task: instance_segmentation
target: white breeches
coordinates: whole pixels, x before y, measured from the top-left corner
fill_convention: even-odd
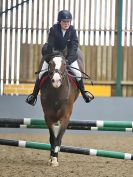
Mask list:
[[[81,80],[81,76],[82,76],[81,72],[79,71],[79,66],[77,60],[72,63],[70,66],[74,67],[74,68],[71,68],[72,72],[75,74],[75,76],[77,76],[78,78],[76,78],[78,81]],[[75,70],[74,68],[76,68]],[[78,70],[77,70],[78,69]]]
[[[48,71],[48,63],[45,61],[44,60],[41,70],[42,70],[39,74],[39,79],[41,79],[42,75],[46,72]]]
[[[79,70],[76,70],[79,69],[79,66],[77,60],[75,61],[70,66],[74,67],[74,68],[71,68],[72,72],[75,74],[75,76],[79,77],[79,78],[77,78],[78,81],[81,80],[81,76],[83,75],[81,73]],[[39,73],[39,79],[41,79],[42,75],[46,72],[48,71],[48,63],[45,60],[43,64],[41,69],[42,71]],[[73,69],[76,68],[76,69]]]

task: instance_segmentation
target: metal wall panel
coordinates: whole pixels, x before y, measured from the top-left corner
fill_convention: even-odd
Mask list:
[[[113,89],[116,81],[117,49],[117,41],[117,0],[41,0],[27,0],[27,2],[22,0],[2,0],[0,3],[0,11],[6,13],[0,13],[0,72],[1,94],[3,94],[3,84],[18,84],[24,82],[32,82],[36,79],[34,74],[38,69],[39,63],[41,59],[41,50],[42,46],[47,40],[48,32],[50,27],[57,22],[57,16],[59,10],[66,9],[70,10],[73,16],[72,24],[75,26],[79,40],[79,44],[85,57],[85,72],[93,78],[95,84],[104,84],[111,85]],[[133,96],[133,50],[133,0],[123,0],[122,42],[123,50],[123,68],[122,80],[123,91],[122,89],[123,96]]]

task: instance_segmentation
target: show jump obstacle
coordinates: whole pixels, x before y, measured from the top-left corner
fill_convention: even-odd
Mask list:
[[[92,149],[76,147],[68,146],[61,146],[60,148],[60,152],[72,153],[77,154],[89,155],[94,156],[106,157],[119,159],[132,160],[133,160],[133,154],[120,152],[111,151],[101,150]],[[16,140],[4,139],[0,139],[0,144],[2,145],[13,146],[27,148],[37,149],[44,150],[49,150],[51,149],[51,145],[50,144],[46,144],[42,143],[28,141]]]
[[[129,121],[95,121],[89,120],[85,121],[76,121],[72,120],[74,121],[70,121],[68,126],[67,129],[80,130],[90,130],[109,131],[133,131],[133,122]],[[60,152],[72,153],[79,154],[95,156],[107,157],[112,158],[120,159],[133,160],[133,154],[120,152],[111,151],[92,149],[84,148],[68,146],[61,146],[60,148]],[[21,119],[7,118],[0,118],[0,127],[7,128],[43,128],[47,129],[47,126],[44,120],[42,119],[37,119],[25,118]],[[46,150],[50,150],[51,148],[50,144],[46,144],[42,143],[27,141],[18,140],[8,139],[0,139],[0,145],[14,146],[19,147],[30,148],[35,149]],[[59,126],[59,124],[56,125]]]
[[[87,130],[104,131],[128,131],[132,132],[133,130],[133,122],[131,121],[103,121],[99,120],[95,121],[89,120],[87,120],[82,121],[70,121],[68,126],[67,129],[80,130]],[[0,127],[7,128],[32,128],[47,129],[47,125],[45,121],[42,119],[38,119],[24,118],[22,119],[0,118]],[[59,124],[56,125],[59,126]]]

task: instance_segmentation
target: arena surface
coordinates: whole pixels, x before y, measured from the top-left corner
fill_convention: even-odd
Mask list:
[[[59,157],[59,167],[51,167],[47,165],[49,155],[48,151],[24,148],[4,146],[0,146],[0,177],[83,177],[87,176],[96,177],[133,177],[133,161],[129,160],[112,159],[110,158],[92,156],[63,153],[60,152]],[[133,134],[125,132],[99,132],[77,131],[67,131],[63,138],[63,145],[83,147],[97,149],[109,150],[122,152],[133,153]],[[81,97],[79,100],[75,105],[73,113],[73,118],[76,119],[84,119],[97,120],[99,116],[99,120],[111,120],[111,116],[113,120],[133,120],[133,111],[132,107],[133,103],[133,98],[97,98],[91,103],[87,105],[83,101]],[[26,105],[23,101],[25,97],[6,97],[1,96],[0,101],[0,117],[8,117],[15,118],[30,117],[34,118],[42,116],[41,107],[40,109],[39,101],[36,107],[31,107]],[[11,129],[0,129],[0,138],[33,141],[48,143],[49,138],[48,131],[39,130]]]
[[[0,146],[0,153],[1,151],[0,160],[0,176],[3,177],[85,177],[89,176],[94,177],[133,177],[133,161],[107,158],[83,155],[70,154],[66,153],[61,153],[60,151],[59,158],[59,167],[51,167],[47,165],[48,160],[49,156],[49,151],[30,149],[15,147]],[[82,135],[78,134],[65,134],[63,140],[63,144],[66,145],[78,146],[83,147],[99,149],[119,151],[124,152],[133,153],[133,136],[125,133],[120,134],[116,133],[110,134],[90,134],[89,135],[85,134]],[[42,134],[0,134],[0,138],[5,138],[37,141],[42,142],[48,143],[48,133]]]

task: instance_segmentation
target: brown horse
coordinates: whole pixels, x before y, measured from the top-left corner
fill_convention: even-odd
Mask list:
[[[43,77],[44,79],[45,80],[40,89],[41,95],[41,104],[44,112],[45,118],[45,120],[48,126],[50,135],[50,140],[51,148],[49,164],[52,166],[57,166],[59,165],[58,160],[58,153],[60,149],[62,138],[68,125],[71,114],[73,109],[73,105],[77,98],[79,93],[79,91],[75,83],[76,83],[73,78],[68,75],[68,73],[66,61],[63,55],[59,54],[58,55],[56,51],[56,54],[52,54],[49,64],[48,69],[48,73],[47,77]],[[81,71],[83,68],[82,56],[79,50],[78,52],[80,57],[78,58]],[[55,135],[55,131],[54,127],[55,125],[58,121],[60,122],[60,126],[57,135]]]

